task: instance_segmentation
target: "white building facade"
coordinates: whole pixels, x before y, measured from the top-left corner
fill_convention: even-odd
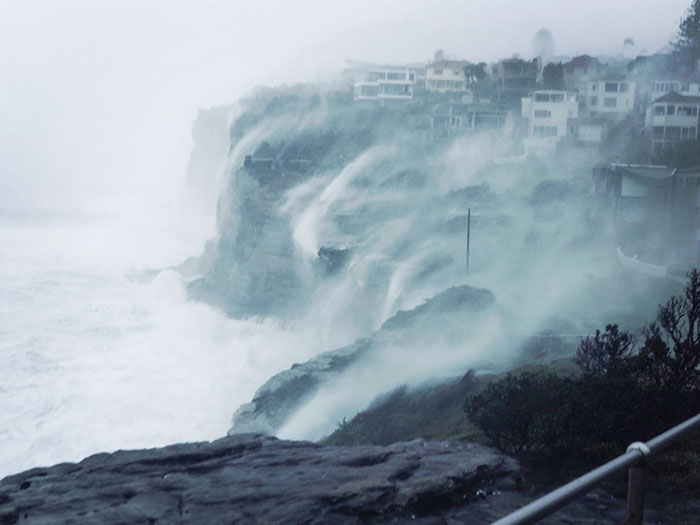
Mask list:
[[[407,67],[398,67],[387,66],[383,67],[373,67],[368,69],[366,73],[366,80],[354,83],[354,100],[409,100],[413,98],[414,86],[417,79],[418,73]]]
[[[444,60],[430,64],[426,67],[425,84],[426,89],[430,91],[449,92],[469,92],[467,85],[467,80],[464,72],[464,68],[472,64],[467,61]]]
[[[685,96],[672,91],[653,101],[646,110],[645,126],[651,141],[651,150],[652,156],[658,156],[675,147],[678,143],[690,141],[697,142],[700,110],[700,96]]]
[[[575,121],[578,117],[578,101],[576,93],[557,90],[543,90],[534,92],[531,96],[522,98],[522,116],[528,120],[528,135],[525,141],[525,154],[531,153],[542,156],[552,153],[559,142],[567,136],[573,136],[576,130]]]
[[[634,109],[635,93],[635,82],[627,79],[620,75],[609,76],[586,82],[585,97],[583,101],[588,116],[607,118],[615,120],[621,120],[628,116]]]

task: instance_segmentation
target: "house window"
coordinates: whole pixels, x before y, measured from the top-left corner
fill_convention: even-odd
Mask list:
[[[434,74],[437,75],[441,75],[443,74],[443,70],[441,69],[434,69]]]
[[[360,87],[360,95],[366,97],[376,97],[378,94],[378,86],[374,85],[364,85]]]
[[[415,75],[414,73],[410,73],[409,75],[409,79],[412,83],[415,79]]]
[[[535,101],[538,102],[549,102],[550,100],[550,94],[536,93],[535,96]]]
[[[535,110],[534,113],[534,117],[537,118],[547,118],[551,117],[551,111],[547,110]]]
[[[688,140],[688,135],[689,129],[686,127],[682,127],[681,130],[681,140]]]
[[[653,127],[653,138],[656,139],[663,139],[664,135],[664,127],[662,126],[657,126]]]
[[[682,85],[681,83],[680,90],[682,92],[688,92],[689,90],[689,83],[683,83]]]
[[[678,116],[692,116],[692,109],[694,109],[690,106],[679,106],[677,112]]]
[[[675,106],[671,105],[669,105],[668,107],[667,105],[667,110],[666,114],[669,115],[674,115],[675,111]]]
[[[677,126],[670,126],[665,128],[665,140],[670,141],[679,141],[681,138],[681,128]]]
[[[614,93],[618,92],[618,83],[616,82],[606,82],[605,85],[605,92],[608,93]]]
[[[626,83],[620,83],[620,87],[619,91],[622,93],[627,93],[629,85]]]
[[[697,116],[697,106],[696,106],[692,108],[692,116]]]
[[[665,114],[665,106],[661,105],[656,105],[654,108],[654,114],[658,116],[666,115]]]
[[[597,96],[594,96],[590,97],[590,106],[593,107],[597,106],[598,101],[598,97]]]
[[[533,129],[533,135],[540,137],[557,137],[557,126],[535,126]]]
[[[564,100],[564,94],[552,94],[551,97],[551,102],[563,102]]]
[[[370,81],[385,80],[386,78],[386,73],[384,72],[370,71],[368,74],[367,80]]]
[[[591,91],[595,92],[596,90],[597,92],[598,85],[594,83],[594,84],[591,85]]]
[[[613,97],[606,97],[604,100],[604,107],[607,108],[616,108],[617,106],[617,99]]]
[[[409,84],[387,84],[383,86],[383,94],[391,96],[401,96],[410,95],[409,88]]]
[[[388,73],[387,76],[387,80],[404,80],[405,78],[405,73]]]

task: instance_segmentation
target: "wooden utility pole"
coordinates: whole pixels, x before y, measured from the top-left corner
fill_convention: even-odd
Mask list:
[[[468,209],[467,220],[467,234],[466,257],[466,271],[469,272],[470,247],[470,214],[471,210],[469,209]]]

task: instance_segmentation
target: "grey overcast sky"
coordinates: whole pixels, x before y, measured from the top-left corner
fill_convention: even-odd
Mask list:
[[[199,108],[230,103],[258,84],[277,84],[322,79],[342,69],[344,58],[386,62],[427,61],[439,47],[452,57],[488,62],[517,53],[524,57],[532,55],[533,36],[542,26],[552,31],[556,54],[620,54],[625,37],[633,37],[637,53],[657,51],[672,39],[690,0],[385,0],[223,1],[199,0],[0,0],[0,206],[48,205],[60,207],[108,196],[124,198],[136,194],[160,194],[164,201],[174,197],[181,184],[191,146],[191,124]]]

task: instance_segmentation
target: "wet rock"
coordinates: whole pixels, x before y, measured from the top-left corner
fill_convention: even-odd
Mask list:
[[[401,310],[382,324],[382,329],[391,330],[406,327],[429,315],[451,313],[468,310],[482,311],[493,305],[496,301],[493,293],[488,290],[475,288],[465,285],[446,289],[412,310]]]
[[[276,374],[257,390],[251,402],[243,405],[234,413],[229,435],[249,432],[274,433],[298,407],[311,398],[323,382],[336,378],[352,364],[368,352],[372,345],[370,339],[362,339],[351,345],[337,350],[323,353],[302,364],[295,364],[289,369]]]
[[[317,253],[320,264],[327,275],[331,275],[337,272],[345,266],[351,253],[349,249],[343,248],[321,247]]]
[[[304,363],[295,365],[271,378],[256,392],[251,402],[243,405],[235,412],[229,434],[249,432],[258,432],[274,434],[294,412],[298,408],[312,397],[323,384],[338,378],[341,373],[371,351],[374,346],[380,346],[388,337],[408,334],[412,338],[418,337],[409,330],[420,330],[420,323],[432,323],[436,316],[462,316],[466,314],[483,311],[495,303],[495,298],[490,291],[466,286],[460,286],[445,290],[412,310],[400,311],[386,321],[380,330],[369,338],[361,339],[349,346],[321,354]]]
[[[32,470],[0,480],[0,491],[8,496],[0,503],[1,523],[54,524],[80,523],[105,525],[127,523],[373,523],[436,517],[474,502],[481,493],[494,505],[499,504],[493,488],[501,480],[517,474],[518,467],[515,461],[492,450],[475,444],[430,443],[419,440],[385,447],[333,447],[304,442],[281,441],[274,438],[248,434],[225,438],[209,443],[180,444],[159,449],[117,452],[92,456],[79,463]]]

